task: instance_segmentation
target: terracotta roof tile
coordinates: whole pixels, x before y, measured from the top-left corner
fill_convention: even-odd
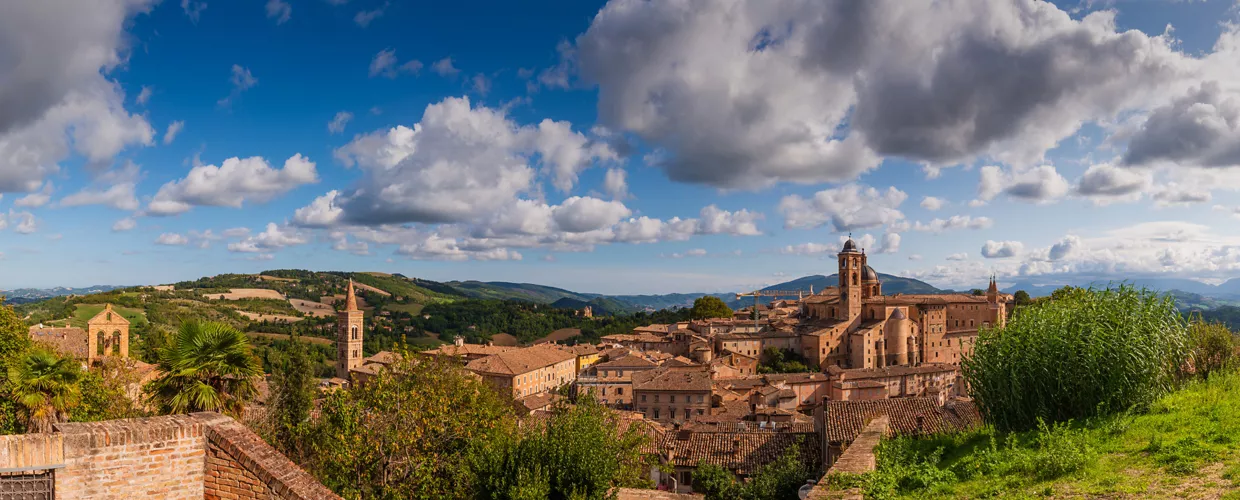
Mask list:
[[[83,329],[75,327],[65,328],[40,327],[36,326],[29,329],[29,334],[32,341],[38,342],[52,347],[63,355],[68,355],[78,359],[86,359],[88,352],[88,339],[87,334]]]
[[[662,367],[651,370],[635,373],[632,376],[634,390],[685,391],[703,392],[711,390],[710,372],[704,369],[694,368],[672,368]]]
[[[820,467],[821,458],[819,441],[812,432],[807,433],[778,431],[704,432],[684,429],[666,433],[659,444],[660,452],[671,452],[672,464],[678,467],[696,467],[700,462],[721,466],[742,475],[749,475],[762,466],[771,463],[783,455],[792,445],[798,445],[801,457],[807,465],[816,470]]]
[[[925,435],[966,429],[981,425],[980,415],[971,401],[954,402],[951,406],[939,407],[935,399],[919,397],[853,401],[827,401],[826,424],[827,441],[850,443],[870,420],[880,415],[887,415],[890,419],[889,435]],[[918,417],[923,417],[919,428]]]
[[[529,372],[565,361],[575,359],[575,355],[554,347],[542,345],[511,350],[471,361],[466,365],[467,369],[479,373],[506,375],[517,375]]]

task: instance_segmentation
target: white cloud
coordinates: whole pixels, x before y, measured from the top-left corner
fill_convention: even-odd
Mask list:
[[[17,211],[10,209],[8,216],[8,222],[5,224],[12,224],[14,232],[21,234],[29,234],[34,233],[37,229],[38,225],[36,217],[30,211]]]
[[[19,207],[26,207],[35,208],[44,206],[50,201],[51,195],[54,189],[53,184],[49,181],[43,183],[42,187],[39,191],[31,193],[14,201],[12,206]]]
[[[952,261],[964,261],[968,259],[968,253],[955,253],[947,256],[945,260]]]
[[[153,92],[153,87],[144,85],[142,86],[138,95],[135,99],[135,103],[139,105],[146,105],[149,101],[152,96]]]
[[[220,107],[229,107],[239,97],[241,93],[256,85],[258,81],[249,69],[236,64],[231,67],[231,74],[230,81],[232,89],[229,95],[216,102]]]
[[[577,173],[594,161],[612,157],[613,152],[569,128],[566,122],[544,121],[537,126],[520,126],[508,118],[503,111],[481,106],[472,106],[469,98],[446,98],[426,108],[421,121],[411,127],[401,126],[360,136],[335,151],[335,157],[346,166],[358,166],[365,172],[358,189],[334,197],[332,206],[340,209],[343,222],[366,225],[413,222],[433,223],[474,221],[513,203],[519,195],[533,190],[536,171],[530,164],[537,159],[561,189],[575,184]]]
[[[702,257],[708,255],[707,250],[699,248],[691,249],[682,252],[678,252],[667,255],[667,257],[678,259],[689,257]]]
[[[916,222],[910,228],[917,231],[936,232],[941,232],[946,230],[965,229],[986,229],[993,226],[993,220],[987,217],[974,217],[967,215],[955,215],[947,219],[935,218],[928,223]]]
[[[810,0],[781,2],[644,2],[613,0],[595,16],[588,30],[561,54],[562,68],[573,69],[585,83],[599,86],[599,121],[612,128],[631,132],[665,153],[657,164],[673,179],[729,187],[750,187],[775,180],[801,182],[846,181],[877,165],[881,154],[941,165],[966,163],[982,156],[1028,166],[1085,123],[1111,118],[1122,111],[1143,108],[1163,97],[1196,63],[1175,50],[1172,36],[1149,37],[1136,30],[1118,32],[1113,11],[1097,11],[1075,19],[1048,2],[908,1],[828,2]]]
[[[346,111],[339,111],[328,124],[327,127],[331,134],[337,134],[343,132],[348,122],[353,118],[353,113]]]
[[[344,210],[336,205],[336,200],[340,193],[334,189],[322,196],[316,198],[310,205],[297,209],[294,216],[294,222],[299,225],[307,227],[327,227],[335,225],[340,219]]]
[[[604,180],[604,192],[614,199],[620,200],[628,197],[627,172],[621,168],[609,168],[606,172]]]
[[[550,211],[558,227],[566,232],[580,233],[597,230],[612,226],[621,220],[631,215],[631,211],[620,202],[616,201],[605,201],[594,198],[572,197]]]
[[[476,73],[470,80],[471,87],[472,91],[482,96],[486,96],[489,92],[492,84],[489,78],[485,75],[481,73]]]
[[[370,77],[382,76],[388,78],[395,78],[400,74],[404,73],[417,75],[421,70],[424,64],[417,60],[410,60],[403,63],[399,63],[394,49],[388,48],[379,52],[373,57],[368,69],[368,73]]]
[[[896,253],[900,250],[901,236],[896,233],[886,233],[883,237],[881,245],[876,252],[880,254],[889,253]]]
[[[1217,82],[1207,82],[1153,112],[1131,139],[1122,160],[1129,165],[1147,165],[1165,162],[1171,162],[1189,167],[1227,167],[1240,165],[1240,89],[1225,89]]]
[[[188,0],[181,0],[180,5],[185,14],[190,20],[192,23],[197,24],[203,11],[207,8],[208,4],[204,1]]]
[[[1023,243],[1016,241],[1000,241],[988,240],[982,247],[980,252],[982,256],[989,259],[1000,258],[1008,258],[1018,256],[1023,250]]]
[[[170,123],[163,137],[163,143],[166,145],[171,144],[184,127],[184,121],[178,120]]]
[[[445,77],[453,77],[460,73],[460,70],[455,67],[451,57],[447,57],[433,63],[431,68],[435,73]]]
[[[1003,193],[1018,200],[1037,203],[1047,203],[1057,201],[1069,192],[1071,187],[1065,178],[1058,173],[1054,166],[1047,165],[1029,168],[1015,169],[1008,171],[996,166],[984,166],[980,171],[977,204],[970,203],[970,206],[976,206],[994,199],[998,194]]]
[[[294,228],[287,225],[279,225],[275,223],[268,223],[264,231],[256,235],[247,237],[240,241],[228,245],[228,250],[233,252],[250,253],[266,253],[291,246],[304,244],[308,241],[306,236]]]
[[[925,196],[920,204],[921,207],[927,210],[934,211],[939,210],[948,203],[946,200],[932,196]]]
[[[1048,259],[1052,261],[1056,261],[1064,259],[1080,249],[1081,245],[1081,239],[1073,235],[1069,235],[1050,247],[1048,254]]]
[[[113,232],[122,232],[131,230],[137,227],[137,223],[135,219],[131,217],[126,217],[116,221],[111,228]]]
[[[893,223],[904,218],[904,214],[897,209],[907,198],[907,194],[893,187],[883,191],[874,188],[856,184],[849,184],[817,192],[811,199],[804,199],[797,195],[786,196],[780,201],[779,208],[785,219],[785,228],[803,228],[816,227],[831,223],[835,231],[840,232],[871,228]]]
[[[139,209],[139,202],[135,194],[135,184],[131,182],[121,182],[105,189],[87,188],[63,198],[58,202],[61,207],[68,207],[90,205],[102,205],[121,210],[133,211]]]
[[[1137,169],[1117,167],[1110,164],[1104,163],[1090,166],[1078,181],[1074,189],[1077,194],[1088,198],[1096,204],[1101,205],[1122,201],[1134,201],[1140,198],[1142,193],[1150,189],[1153,181],[1149,172]]]
[[[276,24],[280,25],[286,22],[290,19],[292,9],[290,4],[281,0],[268,0],[265,6],[267,17],[276,19]]]
[[[157,237],[155,243],[160,245],[179,246],[183,246],[188,245],[189,241],[185,236],[177,233],[163,233]]]
[[[354,16],[354,22],[359,26],[364,28],[369,26],[369,24],[379,17],[382,17],[389,4],[385,3],[383,5],[375,9],[367,11],[366,10],[360,11]]]
[[[193,206],[220,206],[240,208],[245,201],[263,202],[303,185],[319,182],[315,164],[298,153],[286,160],[282,169],[274,169],[261,157],[227,159],[220,166],[204,165],[192,168],[185,178],[164,184],[148,205],[147,212],[152,215],[172,215],[186,212]]]
[[[911,254],[908,256],[908,260],[913,261],[919,261],[923,260],[923,257],[919,254]]]

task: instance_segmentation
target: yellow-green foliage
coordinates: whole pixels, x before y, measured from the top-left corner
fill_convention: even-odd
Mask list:
[[[861,478],[868,498],[969,498],[1084,497],[1171,498],[1189,496],[1216,498],[1222,490],[1240,488],[1240,374],[1225,370],[1205,381],[1195,381],[1154,401],[1146,414],[1118,414],[1069,424],[1045,425],[1039,430],[1003,434],[992,428],[925,439],[902,438],[885,442],[879,448],[879,470]]]
[[[86,322],[105,309],[105,304],[77,304],[74,314],[71,320],[71,326],[86,328]],[[135,326],[146,322],[146,314],[142,309],[114,306],[113,309],[131,322],[131,326]]]

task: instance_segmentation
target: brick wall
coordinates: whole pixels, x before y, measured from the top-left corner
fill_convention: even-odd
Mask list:
[[[54,433],[11,436],[0,436],[0,470],[53,469],[57,499],[129,499],[144,498],[175,499],[286,499],[290,500],[339,498],[241,424],[228,417],[213,413],[192,414],[88,423],[56,424]]]
[[[130,498],[203,499],[205,442],[202,423],[190,415],[171,416],[89,423],[57,424],[56,431],[63,435],[65,467],[55,473],[57,498]]]

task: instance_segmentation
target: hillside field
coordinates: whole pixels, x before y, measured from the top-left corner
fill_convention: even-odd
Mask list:
[[[87,322],[105,308],[105,304],[77,304],[73,316],[70,320],[70,326],[85,328]],[[118,312],[130,322],[132,327],[146,322],[146,314],[144,310],[124,307],[114,306],[113,309]]]

